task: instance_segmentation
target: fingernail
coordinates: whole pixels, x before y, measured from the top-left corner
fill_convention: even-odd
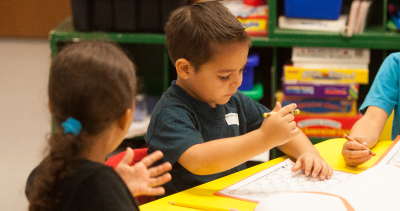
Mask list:
[[[315,173],[313,173],[312,176],[315,177],[318,175]]]
[[[331,177],[332,176],[327,176],[327,179],[330,179]]]
[[[325,178],[325,176],[321,176],[321,179],[324,180]]]
[[[368,144],[365,142],[362,143],[366,146]]]
[[[311,172],[307,171],[304,173],[308,176],[310,173]]]

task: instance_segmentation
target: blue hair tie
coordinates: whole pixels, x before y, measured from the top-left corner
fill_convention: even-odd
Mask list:
[[[80,132],[82,128],[82,127],[81,123],[77,120],[71,117],[66,120],[66,121],[62,123],[62,127],[64,128],[64,134],[72,133],[75,136],[77,136]]]

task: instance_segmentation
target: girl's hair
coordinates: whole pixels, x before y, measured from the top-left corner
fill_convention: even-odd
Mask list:
[[[49,152],[43,161],[44,169],[35,179],[33,190],[29,197],[30,205],[29,210],[52,210],[61,200],[61,192],[66,179],[74,172],[76,161],[82,158],[82,150],[87,148],[90,144],[85,137],[93,136],[102,132],[125,113],[126,109],[132,108],[136,87],[136,79],[134,66],[130,59],[114,44],[103,42],[82,42],[68,45],[57,54],[53,61],[50,71],[48,90],[50,107],[55,125],[55,132],[49,137]],[[82,129],[77,136],[69,133],[65,135],[61,123],[66,121],[70,116],[82,123]]]

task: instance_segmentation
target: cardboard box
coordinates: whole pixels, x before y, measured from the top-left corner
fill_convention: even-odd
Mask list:
[[[298,67],[289,65],[285,65],[284,68],[284,77],[283,75],[284,80],[300,81],[305,82],[310,81],[318,82],[341,83],[349,83],[368,84],[369,76],[369,69],[350,69],[328,68],[322,68],[302,67]]]
[[[363,116],[358,112],[357,115],[352,117],[338,116],[321,116],[315,115],[311,116],[299,115],[295,115],[295,121],[300,130],[302,130],[305,135],[309,137],[317,137],[321,138],[322,137],[331,138],[342,137],[343,134],[349,134],[351,129],[356,122]]]
[[[292,83],[284,82],[282,86],[282,90],[285,96],[305,97],[322,98],[338,98],[350,100],[354,100],[358,99],[359,89],[359,84],[328,84],[306,83],[297,83],[299,82]]]
[[[357,101],[355,100],[340,99],[314,98],[292,97],[284,96],[282,92],[277,92],[277,100],[284,106],[293,103],[297,104],[297,108],[301,110],[300,111],[302,115],[312,115],[329,116],[333,115],[340,116],[355,116],[357,113]]]

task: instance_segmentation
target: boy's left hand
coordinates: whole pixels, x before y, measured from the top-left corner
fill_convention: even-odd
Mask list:
[[[296,172],[301,169],[302,170],[304,170],[306,176],[311,175],[312,177],[316,177],[319,175],[320,179],[330,179],[332,175],[333,171],[332,167],[328,164],[325,161],[320,155],[312,153],[303,153],[303,154],[299,156],[295,164],[292,169],[292,172]]]

